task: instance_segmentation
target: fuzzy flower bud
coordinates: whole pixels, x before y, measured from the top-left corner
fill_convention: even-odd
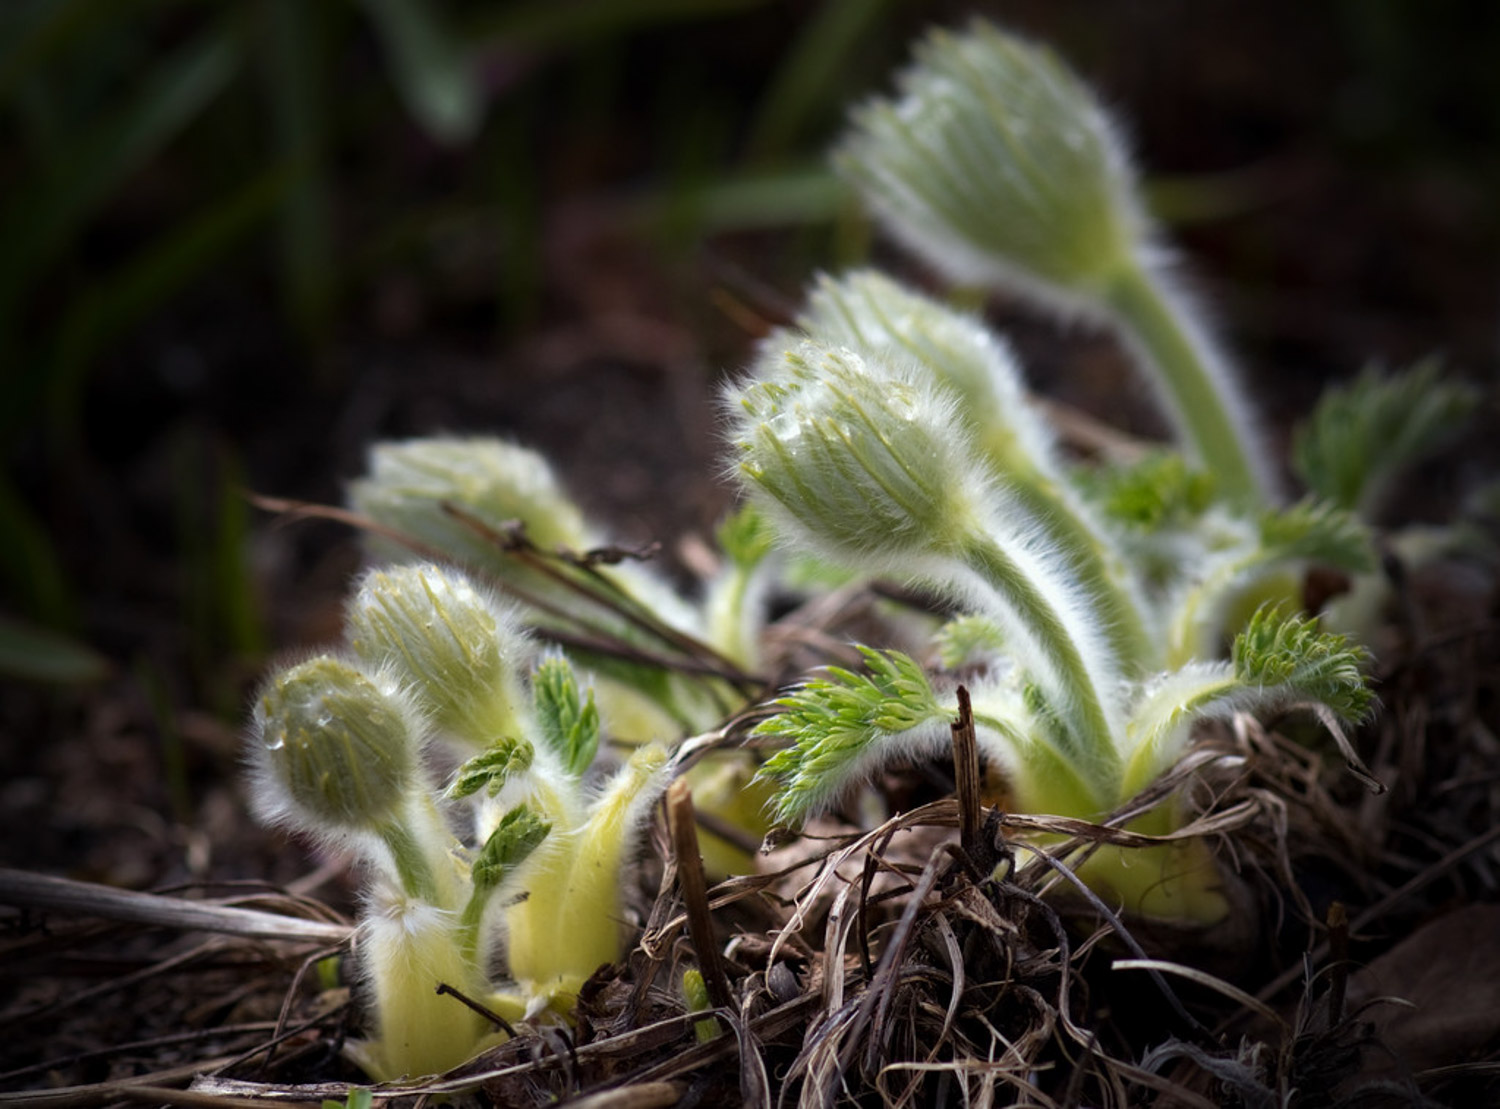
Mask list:
[[[433,564],[402,566],[369,572],[363,579],[348,612],[348,639],[355,652],[370,666],[390,668],[410,688],[439,728],[472,744],[485,745],[500,737],[521,734],[517,716],[526,700],[516,673],[527,662],[530,644],[509,613],[455,570]]]
[[[797,323],[816,342],[912,360],[930,370],[941,384],[960,398],[962,415],[979,445],[1002,474],[1039,470],[1051,481],[1060,477],[1051,430],[1026,394],[1022,373],[1008,344],[978,319],[918,293],[871,269],[834,277],[820,276]]]
[[[450,553],[472,567],[480,567],[504,577],[512,567],[492,542],[444,510],[445,503],[455,506],[496,531],[519,521],[529,539],[542,549],[586,549],[594,543],[577,506],[567,497],[547,463],[536,452],[493,438],[427,438],[375,446],[370,453],[368,476],[352,484],[349,499],[356,510],[435,549]]]
[[[413,711],[394,687],[338,659],[321,655],[279,674],[257,699],[253,715],[254,756],[268,784],[263,806],[269,814],[323,835],[380,830],[398,819],[408,793],[417,778],[416,749],[417,724]]]
[[[838,166],[897,238],[954,280],[1024,286],[1068,302],[1109,282],[1140,240],[1144,222],[1134,191],[1134,178],[1115,133],[1089,89],[1046,48],[1025,42],[978,20],[964,33],[936,30],[916,47],[916,63],[899,77],[897,99],[871,102],[855,113],[852,130],[838,154]]]
[[[731,396],[738,404],[732,436],[739,453],[739,470],[748,486],[766,496],[780,516],[829,555],[845,560],[897,562],[929,553],[948,553],[965,543],[975,530],[982,477],[948,399],[918,377],[892,367],[878,367],[848,349],[833,350],[811,343],[779,356],[770,371]]]

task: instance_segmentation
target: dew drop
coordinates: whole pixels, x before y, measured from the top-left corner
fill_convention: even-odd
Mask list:
[[[790,443],[799,438],[802,432],[802,423],[794,413],[784,412],[771,419],[767,426],[773,436],[785,443]]]

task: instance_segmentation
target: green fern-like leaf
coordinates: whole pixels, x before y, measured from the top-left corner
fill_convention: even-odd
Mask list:
[[[724,555],[734,563],[747,567],[756,565],[768,555],[774,544],[774,531],[760,508],[752,503],[744,503],[724,519],[716,531],[716,540]]]
[[[1152,532],[1169,527],[1186,525],[1206,512],[1214,501],[1214,482],[1211,474],[1194,468],[1178,452],[1152,451],[1134,463],[1082,472],[1081,476],[1088,494],[1111,519],[1133,530]]]
[[[599,740],[599,718],[592,691],[581,694],[571,665],[561,655],[544,659],[531,678],[538,726],[545,741],[562,759],[564,767],[571,775],[581,775],[592,762]]]
[[[1316,621],[1267,606],[1258,610],[1234,641],[1232,659],[1236,678],[1248,686],[1277,687],[1293,695],[1324,704],[1341,718],[1352,721],[1362,720],[1371,710],[1373,696],[1363,671],[1371,658],[1365,649],[1350,642],[1345,636],[1321,631]]]
[[[969,614],[954,618],[943,625],[933,638],[944,670],[950,670],[987,661],[1002,653],[1005,646],[1004,631],[992,620],[979,614]]]
[[[461,799],[485,790],[490,797],[496,796],[509,778],[530,769],[535,753],[531,743],[523,739],[503,736],[478,755],[466,761],[445,793],[451,799]]]
[[[782,711],[757,726],[752,735],[790,740],[792,745],[769,758],[757,776],[778,781],[779,789],[773,802],[778,820],[788,823],[800,820],[841,793],[876,765],[902,752],[889,741],[947,717],[920,666],[903,653],[859,647],[870,673],[862,674],[831,666],[824,677],[812,679],[775,703]]]
[[[471,880],[476,893],[481,895],[495,888],[536,849],[550,832],[552,825],[524,804],[505,813],[481,849],[471,868]]]
[[[1293,465],[1300,478],[1318,495],[1347,510],[1368,514],[1400,470],[1421,460],[1460,433],[1480,402],[1479,392],[1467,383],[1440,380],[1441,368],[1437,360],[1430,357],[1403,373],[1385,377],[1373,368],[1365,370],[1350,386],[1327,390],[1293,441]]]
[[[1309,497],[1288,508],[1265,512],[1259,523],[1262,559],[1266,563],[1293,560],[1314,562],[1353,572],[1367,572],[1375,568],[1376,560],[1372,535],[1367,527],[1348,511],[1328,501]]]

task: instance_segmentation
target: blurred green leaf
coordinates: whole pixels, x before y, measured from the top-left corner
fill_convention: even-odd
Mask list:
[[[737,173],[706,182],[692,198],[696,232],[707,233],[768,229],[830,223],[839,215],[849,196],[846,186],[825,166],[813,166]],[[636,218],[651,221],[659,220],[678,199],[674,196],[653,195],[640,200]]]
[[[825,0],[815,16],[806,21],[771,80],[751,130],[747,156],[760,161],[781,156],[795,142],[820,107],[842,103],[836,86],[850,59],[890,8],[894,0],[864,0],[858,4],[842,0]]]
[[[18,309],[18,298],[33,286],[40,270],[52,262],[88,218],[115,194],[122,182],[132,175],[198,114],[227,84],[241,60],[238,45],[229,28],[222,26],[206,31],[153,67],[149,78],[114,114],[90,127],[56,163],[55,168],[11,194],[0,222],[0,241],[7,245],[0,257],[0,337]]]
[[[0,573],[14,597],[25,599],[27,612],[34,618],[54,627],[68,627],[73,620],[73,597],[46,529],[0,474],[0,535],[5,538],[0,544]]]
[[[111,667],[105,658],[82,643],[30,622],[0,616],[0,676],[36,682],[63,684],[80,684],[99,680],[108,675]]]
[[[324,62],[318,21],[325,13],[321,6],[304,4],[301,0],[275,0],[266,7],[266,37],[260,52],[270,103],[275,145],[281,162],[293,169],[294,180],[281,201],[279,217],[279,254],[285,310],[308,334],[316,335],[323,329],[332,300],[335,276],[324,96],[321,77]]]
[[[482,121],[484,102],[476,67],[458,40],[441,24],[430,0],[362,0],[388,54],[393,78],[407,109],[430,137],[448,144],[464,143],[476,134]]]

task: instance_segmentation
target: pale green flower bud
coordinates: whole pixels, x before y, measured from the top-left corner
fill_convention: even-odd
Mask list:
[[[1144,221],[1134,190],[1134,178],[1118,138],[1089,89],[1046,48],[1025,42],[978,20],[962,33],[938,29],[916,46],[916,62],[898,78],[898,97],[869,103],[855,113],[852,130],[838,154],[837,164],[896,238],[955,280],[984,284],[1024,285],[1068,303],[1109,283],[1142,238]]]
[[[497,532],[519,521],[528,539],[542,549],[586,549],[596,544],[577,506],[566,496],[548,464],[535,452],[501,440],[486,438],[428,438],[378,445],[370,452],[368,476],[350,485],[351,506],[377,522],[503,578],[513,575],[514,564],[489,540],[444,510],[443,503],[450,503]]]
[[[329,839],[356,832],[379,832],[399,819],[408,795],[418,777],[416,752],[419,727],[414,711],[391,682],[365,674],[345,661],[321,655],[277,675],[256,701],[252,719],[255,740],[252,753],[262,776],[261,806],[266,815]]]
[[[780,356],[778,366],[730,396],[736,407],[733,440],[739,451],[739,470],[750,489],[764,495],[777,514],[834,559],[890,565],[922,555],[951,553],[973,537],[984,478],[949,399],[920,378],[893,367],[876,367],[849,349],[834,350],[810,343]]]
[[[864,269],[835,278],[820,276],[797,323],[816,342],[913,360],[932,372],[943,387],[952,390],[960,400],[962,417],[973,432],[977,445],[992,459],[998,472],[1007,474],[1039,472],[1048,482],[1061,480],[1052,432],[1026,393],[1020,368],[1008,344],[978,319],[907,288],[881,273]]]
[[[532,647],[513,616],[456,570],[433,564],[394,567],[370,572],[363,579],[349,609],[348,638],[355,653],[371,667],[387,667],[403,681],[439,728],[469,743],[482,746],[502,737],[522,734],[519,717],[527,700],[517,675],[528,662]]]

